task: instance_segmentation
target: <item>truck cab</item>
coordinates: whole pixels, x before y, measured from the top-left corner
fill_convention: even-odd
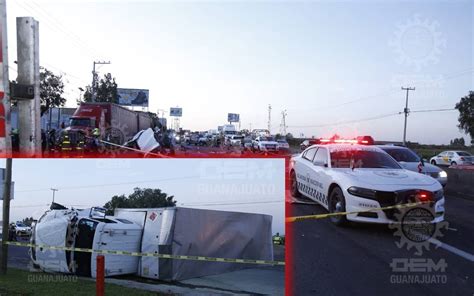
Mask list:
[[[70,126],[65,130],[79,130],[86,131],[90,129],[98,128],[102,131],[105,127],[105,109],[100,106],[102,105],[85,104],[81,104],[73,115],[70,119]]]
[[[134,223],[125,219],[116,219],[112,217],[105,217],[105,208],[92,208],[80,210],[63,208],[53,209],[46,212],[36,223],[31,238],[32,244],[64,248],[83,248],[97,250],[116,250],[138,252],[140,248],[142,232],[142,228]],[[30,249],[30,255],[34,265],[45,271],[54,272],[70,273],[82,276],[96,277],[96,252],[89,252],[44,248],[38,247]],[[136,269],[139,257],[105,254],[105,276],[110,276],[136,273]]]

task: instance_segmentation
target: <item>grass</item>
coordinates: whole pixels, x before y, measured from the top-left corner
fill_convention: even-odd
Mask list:
[[[91,280],[81,279],[71,275],[59,274],[52,274],[37,272],[30,272],[17,269],[9,268],[6,275],[0,275],[0,296],[21,295],[95,295],[96,291],[95,281]],[[135,295],[165,295],[160,293],[128,288],[114,284],[105,283],[105,295],[112,295],[117,296],[122,295],[126,296]]]

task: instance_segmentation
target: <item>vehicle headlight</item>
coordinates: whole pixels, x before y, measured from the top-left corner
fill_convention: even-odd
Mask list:
[[[442,171],[438,173],[438,177],[441,178],[447,178],[447,173],[444,171]]]
[[[360,197],[372,199],[376,199],[375,198],[376,191],[371,189],[364,188],[352,186],[346,190],[351,194]]]

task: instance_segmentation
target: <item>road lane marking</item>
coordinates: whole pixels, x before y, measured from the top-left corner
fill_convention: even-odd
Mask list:
[[[457,248],[448,244],[442,242],[436,239],[432,238],[431,237],[428,241],[435,245],[436,245],[440,248],[442,248],[450,252],[459,256],[472,262],[474,262],[474,255],[471,254]]]

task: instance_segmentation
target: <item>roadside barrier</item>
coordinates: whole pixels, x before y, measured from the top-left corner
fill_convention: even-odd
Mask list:
[[[433,201],[428,201],[424,202],[419,202],[396,205],[378,208],[372,208],[368,210],[360,211],[344,212],[330,213],[326,214],[310,215],[302,216],[288,217],[284,220],[288,223],[296,222],[306,220],[315,220],[322,219],[334,216],[338,216],[352,214],[364,213],[382,210],[395,209],[400,209],[414,207],[424,204],[430,203]]]
[[[177,255],[165,254],[153,253],[131,252],[127,251],[107,250],[97,250],[84,248],[62,247],[56,246],[42,245],[27,243],[7,241],[3,244],[9,245],[54,250],[72,251],[81,252],[95,253],[99,254],[122,255],[144,257],[154,257],[166,259],[191,260],[202,261],[218,262],[235,263],[247,264],[270,265],[285,265],[285,261],[258,260],[248,259],[221,258],[217,257],[198,256],[184,255]]]

